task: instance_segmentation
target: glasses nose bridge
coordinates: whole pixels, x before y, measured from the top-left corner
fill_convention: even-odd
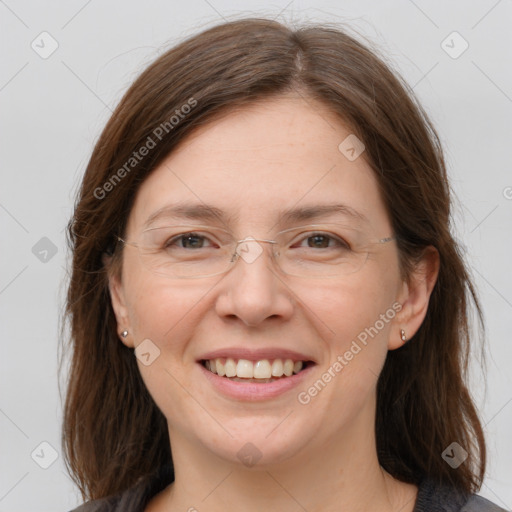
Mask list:
[[[275,254],[275,249],[273,248],[279,244],[276,240],[262,239],[258,239],[251,236],[248,236],[243,239],[237,240],[234,244],[233,254],[232,254],[230,262],[235,262],[240,257],[247,263],[252,263],[263,253],[263,249],[260,243],[266,243],[271,245],[273,249],[272,253]]]

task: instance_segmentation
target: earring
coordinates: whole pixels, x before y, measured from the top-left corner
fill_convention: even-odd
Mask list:
[[[128,332],[129,331],[126,330],[122,331],[121,335],[124,339],[125,338],[128,336]]]
[[[405,342],[407,341],[407,339],[405,331],[402,328],[400,331],[400,336],[402,341]]]

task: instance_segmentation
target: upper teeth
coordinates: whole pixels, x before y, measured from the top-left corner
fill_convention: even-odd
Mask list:
[[[274,377],[291,376],[292,374],[300,372],[303,366],[303,362],[299,361],[276,359],[271,363],[268,359],[259,360],[254,362],[249,360],[241,359],[237,360],[230,358],[218,358],[205,361],[206,368],[220,376],[246,378],[254,378],[267,379]]]

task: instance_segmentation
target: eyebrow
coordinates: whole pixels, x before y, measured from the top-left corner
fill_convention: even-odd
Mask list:
[[[163,218],[176,219],[204,220],[213,221],[232,222],[239,216],[230,216],[228,217],[224,211],[211,205],[191,203],[180,203],[178,204],[165,206],[150,215],[143,225],[144,229],[150,227],[154,222]]]
[[[185,219],[205,221],[221,221],[222,223],[229,224],[237,220],[239,216],[234,214],[228,215],[222,210],[212,205],[192,203],[180,203],[178,204],[165,206],[150,215],[143,225],[144,230],[149,227],[158,220],[163,219],[169,219],[176,220]],[[292,208],[285,210],[279,214],[277,224],[280,225],[313,220],[335,214],[340,214],[355,220],[367,223],[369,222],[366,216],[349,206],[341,204],[327,204],[323,205],[315,205]]]
[[[369,222],[367,218],[364,215],[348,205],[338,204],[327,204],[323,205],[315,205],[289,209],[282,212],[279,216],[278,223],[287,223],[307,221],[334,214],[340,214],[358,221]]]

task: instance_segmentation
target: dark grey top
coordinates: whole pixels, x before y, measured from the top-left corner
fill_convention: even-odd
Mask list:
[[[72,512],[143,512],[150,500],[174,480],[172,467],[166,466],[153,476],[142,479],[133,487],[118,495],[113,497],[89,502],[73,510]],[[414,510],[413,512],[508,512],[482,497],[475,495],[467,495],[445,486],[436,484],[429,480],[425,480],[420,484]]]

